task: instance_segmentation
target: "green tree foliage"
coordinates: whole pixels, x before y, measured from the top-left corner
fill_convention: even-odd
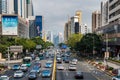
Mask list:
[[[93,53],[93,50],[96,51],[100,52],[99,51],[101,50],[102,46],[102,41],[101,37],[93,33],[89,33],[85,35],[84,35],[80,42],[77,43],[77,49],[80,51],[87,53]]]
[[[62,45],[65,45],[65,43],[59,43],[58,45],[61,49]]]
[[[80,43],[81,38],[82,40],[83,35],[81,34],[73,34],[68,40],[67,42],[68,46],[72,48],[72,49],[76,48],[76,45],[79,41]]]

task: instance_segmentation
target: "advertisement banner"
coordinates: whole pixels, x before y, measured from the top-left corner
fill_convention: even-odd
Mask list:
[[[42,16],[36,16],[35,22],[36,26],[36,28],[37,36],[41,36],[42,38]]]
[[[18,29],[17,31],[18,25],[18,17],[16,16],[2,16],[2,35],[17,35]]]

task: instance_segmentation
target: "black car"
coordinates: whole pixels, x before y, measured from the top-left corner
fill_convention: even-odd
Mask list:
[[[83,79],[84,78],[83,73],[84,72],[78,71],[77,71],[75,75],[75,79]]]
[[[69,63],[70,60],[67,58],[65,58],[64,62],[67,63]]]
[[[37,77],[37,73],[35,72],[30,72],[28,76],[28,79],[31,80],[35,80]]]

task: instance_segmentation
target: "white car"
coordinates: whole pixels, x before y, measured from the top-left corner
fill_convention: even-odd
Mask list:
[[[22,64],[20,67],[21,70],[23,71],[27,71],[28,69],[27,65],[26,64]]]
[[[36,57],[35,60],[38,61],[41,59],[38,57]]]
[[[4,75],[0,77],[0,80],[9,80],[9,77],[5,75]]]
[[[75,61],[71,61],[71,64],[76,65],[78,63]]]
[[[18,78],[23,77],[24,73],[20,70],[16,71],[14,74],[14,78]]]
[[[120,80],[120,76],[114,76],[113,78],[112,76],[112,80]]]
[[[58,64],[57,67],[58,70],[64,70],[64,68],[63,64]]]
[[[71,65],[67,68],[70,70],[76,70],[77,69],[76,65]]]

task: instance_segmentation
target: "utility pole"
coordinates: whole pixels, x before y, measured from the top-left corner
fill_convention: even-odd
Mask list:
[[[8,46],[8,68],[10,68],[9,61],[10,63],[10,56],[9,51],[10,51]]]

